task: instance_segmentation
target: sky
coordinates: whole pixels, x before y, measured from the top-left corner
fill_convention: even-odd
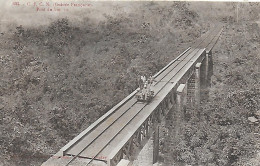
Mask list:
[[[134,7],[134,5],[129,4],[129,2],[120,3],[114,2],[98,2],[83,0],[76,0],[72,1],[66,0],[0,0],[0,30],[4,30],[8,28],[9,24],[19,25],[23,25],[24,27],[31,26],[35,26],[35,27],[44,25],[48,24],[54,20],[65,17],[69,19],[70,21],[74,22],[81,21],[85,16],[98,22],[104,18],[103,14],[105,13],[112,16],[119,13],[116,9],[120,7],[125,12],[131,12]],[[55,4],[68,4],[68,6],[58,6]],[[58,8],[61,11],[53,11]],[[19,2],[19,6],[18,4],[14,2]]]
[[[0,31],[4,31],[11,27],[9,25],[17,26],[22,25],[25,27],[32,26],[34,27],[46,25],[57,19],[66,17],[72,22],[80,22],[87,17],[93,21],[97,23],[105,19],[104,14],[112,16],[120,14],[127,14],[132,12],[136,12],[137,8],[141,8],[140,2],[125,2],[107,1],[97,2],[101,0],[90,1],[92,0],[0,0]],[[55,3],[60,4],[66,4],[69,6],[55,6]],[[60,9],[60,11],[54,11],[56,9]],[[19,2],[19,5],[18,5],[14,2]],[[159,3],[162,5],[165,3]],[[52,11],[48,11],[51,9]]]

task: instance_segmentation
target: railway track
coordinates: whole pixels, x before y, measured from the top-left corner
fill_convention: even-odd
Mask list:
[[[123,134],[129,126],[128,125],[137,119],[136,117],[143,113],[143,109],[150,103],[142,103],[138,102],[134,97],[136,91],[123,100],[120,105],[116,105],[116,107],[112,108],[112,111],[108,113],[104,116],[99,119],[95,125],[91,126],[89,130],[85,132],[81,135],[72,143],[68,144],[64,151],[64,155],[71,156],[73,157],[64,165],[67,166],[71,165],[76,158],[81,157],[90,159],[86,166],[93,162],[95,160],[101,160],[102,156],[106,156],[111,153],[110,149],[120,141],[119,135],[124,136]],[[155,96],[162,92],[165,87],[171,82],[173,78],[177,76],[180,71],[201,51],[201,48],[207,48],[218,36],[219,26],[212,31],[207,33],[205,37],[197,43],[190,47],[175,59],[153,76],[155,80],[154,86]],[[171,71],[176,70],[175,73]]]

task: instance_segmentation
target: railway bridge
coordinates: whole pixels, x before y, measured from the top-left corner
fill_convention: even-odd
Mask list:
[[[217,27],[206,33],[202,38],[198,39],[195,43],[153,76],[154,78],[153,88],[155,95],[151,102],[138,102],[135,96],[137,89],[129,95],[72,140],[53,156],[41,165],[44,166],[76,166],[80,165],[115,166],[130,166],[133,160],[135,160],[143,146],[145,145],[149,138],[153,138],[153,163],[157,163],[159,150],[159,123],[167,116],[170,111],[180,120],[183,115],[183,108],[195,108],[199,106],[201,100],[207,96],[207,90],[210,85],[210,79],[213,73],[212,50],[218,39],[222,31],[222,27]]]

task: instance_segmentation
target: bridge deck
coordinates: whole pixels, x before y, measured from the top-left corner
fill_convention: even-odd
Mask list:
[[[102,123],[92,132],[86,136],[79,142],[72,147],[71,149],[66,152],[66,154],[71,155],[75,155],[83,150],[83,152],[78,156],[83,157],[87,157],[92,158],[94,157],[99,158],[106,157],[110,154],[111,148],[107,148],[109,143],[110,145],[112,140],[115,144],[118,142],[113,141],[116,137],[121,141],[123,137],[118,136],[119,133],[122,132],[126,125],[130,125],[130,122],[134,119],[142,119],[139,114],[145,107],[148,104],[146,103],[137,102],[135,98],[132,98],[129,102],[125,103],[122,107],[117,110],[117,112],[112,115],[106,120]],[[163,89],[173,76],[180,72],[181,69],[185,69],[186,64],[190,61],[194,61],[193,57],[198,53],[202,53],[200,49],[191,49],[180,58],[180,60],[175,61],[171,66],[156,78],[156,83],[153,88],[154,88],[156,98],[161,95],[160,91]],[[150,104],[160,104],[153,100]],[[83,149],[87,146],[88,146],[84,151]]]

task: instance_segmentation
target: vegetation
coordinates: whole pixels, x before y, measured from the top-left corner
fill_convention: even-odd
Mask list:
[[[256,157],[256,153],[259,153],[259,123],[253,123],[249,121],[248,117],[260,118],[259,111],[260,96],[259,73],[258,65],[259,61],[258,50],[259,43],[258,39],[260,34],[259,32],[260,28],[256,23],[248,22],[245,24],[231,24],[226,26],[215,48],[213,53],[214,69],[214,74],[212,78],[212,85],[210,91],[210,98],[202,103],[200,108],[194,111],[196,116],[181,122],[175,127],[182,131],[176,138],[175,131],[169,128],[168,140],[165,144],[165,161],[166,165],[170,165],[174,161],[178,165],[183,165],[188,164],[192,165],[229,166],[259,165],[260,160]],[[174,124],[169,123],[168,128]]]
[[[226,4],[228,13],[216,15],[208,11],[210,21],[203,18],[202,10],[192,3],[176,2],[166,2],[162,3],[150,2],[137,2],[132,4],[135,10],[127,13],[120,9],[120,3],[110,7],[114,14],[103,13],[103,19],[98,21],[88,16],[88,13],[82,15],[82,21],[76,22],[69,18],[62,18],[55,20],[49,25],[36,27],[32,26],[16,26],[1,33],[0,78],[0,138],[0,165],[39,165],[64,145],[137,87],[136,80],[140,75],[151,74],[155,73],[191,44],[196,39],[217,22],[227,23],[224,36],[216,49],[215,72],[212,83],[211,98],[200,108],[198,117],[183,122],[179,125],[185,132],[180,135],[179,142],[175,142],[177,148],[170,146],[165,153],[165,163],[176,162],[194,164],[225,165],[238,163],[251,156],[255,151],[255,138],[252,131],[257,127],[248,124],[247,117],[255,115],[259,101],[259,78],[256,67],[259,42],[259,28],[250,17],[256,16],[257,7],[248,3],[247,7],[253,12],[245,18],[247,25],[243,24],[233,25],[235,19],[229,17],[234,9],[234,3]],[[210,11],[219,11],[220,9],[212,7]],[[229,61],[224,61],[227,55]],[[235,40],[236,44],[231,46]],[[251,49],[242,49],[247,47]]]

